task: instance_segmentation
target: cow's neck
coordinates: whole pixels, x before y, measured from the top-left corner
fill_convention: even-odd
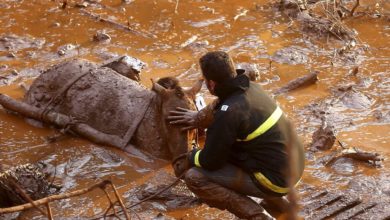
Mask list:
[[[156,157],[163,159],[169,159],[170,157],[169,147],[167,145],[166,136],[163,132],[161,122],[162,124],[161,105],[161,101],[157,95],[157,94],[153,92],[152,98],[148,108],[145,113],[145,115],[139,125],[134,138],[132,140],[134,144],[142,149],[144,149],[149,153]]]

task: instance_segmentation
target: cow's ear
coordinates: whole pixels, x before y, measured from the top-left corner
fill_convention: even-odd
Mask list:
[[[155,80],[151,79],[152,83],[152,90],[154,91],[158,94],[162,96],[166,96],[168,93],[167,89],[162,86],[154,81]]]
[[[185,91],[186,94],[193,99],[195,99],[196,94],[199,92],[202,86],[204,80],[203,79],[199,79],[190,89],[186,90]]]

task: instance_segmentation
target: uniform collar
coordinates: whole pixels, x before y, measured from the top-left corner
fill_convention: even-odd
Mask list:
[[[244,74],[242,74],[241,70],[237,70],[238,75],[234,78],[226,81],[224,82],[225,83],[217,84],[215,88],[215,93],[217,97],[221,100],[223,100],[235,93],[241,91],[241,92],[246,91],[249,87],[249,78]]]

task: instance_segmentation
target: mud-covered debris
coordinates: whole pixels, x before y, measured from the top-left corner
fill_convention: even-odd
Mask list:
[[[195,35],[191,37],[179,46],[182,48],[184,48],[193,43],[198,39],[198,36]]]
[[[287,47],[279,50],[275,52],[271,59],[276,62],[281,63],[289,64],[292,65],[301,64],[309,62],[309,54],[308,50],[297,46],[290,46],[292,47]]]
[[[161,212],[157,214],[152,220],[165,220],[166,219],[164,215],[165,214],[162,214]]]
[[[327,150],[331,149],[334,144],[336,140],[336,138],[333,126],[326,123],[324,123],[313,133],[311,146],[310,149],[314,151],[321,150]]]
[[[348,220],[353,218],[353,217],[365,212],[367,210],[368,210],[377,205],[377,203],[375,202],[370,202],[366,203],[361,203],[354,207],[343,212],[342,212],[336,216],[335,217],[334,219],[337,220]]]
[[[372,177],[368,177],[364,175],[359,175],[352,179],[350,183],[343,191],[335,190],[331,188],[327,188],[324,192],[323,187],[315,187],[314,192],[306,193],[301,201],[302,202],[302,209],[299,214],[305,219],[335,219],[339,220],[356,219],[389,219],[390,215],[390,198],[384,193],[387,188],[388,190],[388,175]]]
[[[85,8],[89,6],[89,3],[86,1],[82,1],[84,2],[79,2],[75,4],[75,7],[80,8]]]
[[[44,39],[36,38],[33,37],[28,35],[24,36],[10,35],[6,35],[4,36],[0,36],[0,51],[12,51],[16,52],[17,51],[29,48],[34,48],[39,49],[44,45],[45,41]]]
[[[351,158],[357,160],[366,162],[378,165],[384,160],[382,156],[378,153],[373,153],[360,150],[354,147],[346,149],[345,149],[341,151],[341,155],[342,157]]]
[[[139,205],[134,207],[137,210],[147,211],[148,210],[162,210],[166,211],[173,210],[180,208],[189,208],[200,204],[199,200],[193,196],[192,192],[188,189],[184,182],[180,182],[160,194],[155,196],[151,199],[147,200]],[[154,176],[141,185],[132,189],[125,193],[124,197],[127,198],[128,206],[130,206],[160,191],[170,184],[177,180],[175,176],[163,170],[157,172]]]
[[[17,57],[15,53],[11,52],[6,55],[8,58],[16,58]]]
[[[314,84],[315,83],[318,81],[318,76],[319,72],[317,71],[313,71],[306,75],[293,80],[288,83],[284,86],[280,88],[276,91],[275,90],[274,95],[279,95],[294,90],[298,88],[303,87]]]
[[[235,21],[239,19],[241,17],[246,16],[249,11],[248,9],[241,8],[238,12],[234,17],[233,20]]]
[[[31,164],[18,165],[20,166],[13,167],[6,171],[0,172],[0,207],[8,207],[23,204],[27,202],[22,195],[16,190],[16,186],[13,184],[18,184],[25,192],[31,199],[36,200],[44,197],[50,194],[53,187],[49,182],[47,178],[47,174],[43,173],[42,166]]]
[[[58,48],[57,54],[61,56],[63,56],[67,54],[68,52],[73,50],[77,48],[77,46],[72,44],[68,44],[64,45]]]
[[[168,190],[160,194],[155,196],[151,199],[150,198],[149,202],[157,202],[168,210],[172,210],[180,208],[188,208],[198,204],[198,200],[197,198],[190,195],[187,195],[176,192],[171,189],[168,189]],[[160,191],[168,185],[165,184],[161,184],[163,185],[151,185],[141,186],[141,188],[138,192],[137,196],[139,200],[141,200],[155,194]],[[182,184],[181,182],[181,186],[177,186],[180,187],[186,187],[183,182]]]
[[[104,32],[106,31],[99,31],[93,36],[93,40],[97,42],[102,42],[107,43],[111,41],[111,36],[106,33]]]
[[[209,19],[201,21],[196,22],[192,21],[186,21],[186,23],[187,23],[193,27],[198,28],[202,28],[207,27],[211,25],[220,24],[226,24],[226,20],[224,16],[222,16],[217,18],[211,19]]]
[[[337,193],[329,193],[325,195],[324,196],[310,202],[309,204],[305,205],[302,211],[302,212],[307,214],[312,213],[316,210],[320,209],[320,208],[332,203],[335,201],[339,200],[344,195],[340,192],[335,192]]]
[[[146,67],[146,63],[145,63],[138,59],[126,55],[119,58],[108,64],[104,65],[104,67],[108,67],[119,73],[124,76],[136,81],[140,81],[140,73],[142,69]]]
[[[248,75],[248,76],[251,81],[255,81],[260,80],[260,73],[258,64],[244,63],[239,63],[238,65],[237,63],[237,68],[245,71],[244,74]]]
[[[311,217],[305,219],[311,220],[326,219],[333,216],[338,213],[355,206],[361,203],[363,201],[362,200],[359,196],[355,195],[344,195],[338,200],[331,204],[329,204],[325,206],[319,211],[314,214],[316,215],[311,215]]]
[[[0,65],[0,71],[4,71],[8,69],[8,65],[4,64],[2,65]]]
[[[14,69],[15,70],[13,70],[9,73],[14,76],[18,76],[19,74],[19,72],[18,71]]]
[[[386,220],[390,219],[390,202],[387,197],[387,201],[384,201],[366,210],[360,214],[353,216],[353,219],[360,220],[374,219],[377,220]]]
[[[338,98],[345,107],[353,109],[368,109],[373,103],[372,98],[371,98],[362,92],[358,90],[357,90],[355,85],[347,84],[349,85],[343,85],[337,88],[333,92],[333,93],[340,98]]]
[[[62,25],[58,22],[54,22],[51,26],[52,27],[57,28],[55,27],[59,27]]]

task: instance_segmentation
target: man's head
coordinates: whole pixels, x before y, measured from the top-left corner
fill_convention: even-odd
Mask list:
[[[204,77],[206,81],[206,84],[210,92],[210,93],[214,94],[214,89],[216,84],[222,83],[227,80],[234,78],[236,75],[236,73],[233,61],[227,53],[220,51],[216,51],[212,52],[209,52],[200,58],[200,66]]]

